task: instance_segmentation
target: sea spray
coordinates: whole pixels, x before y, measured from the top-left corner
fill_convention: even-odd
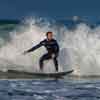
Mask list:
[[[6,70],[10,69],[14,70],[18,70],[30,72],[39,71],[39,66],[38,61],[39,63],[39,58],[45,53],[47,52],[44,47],[42,47],[35,51],[26,55],[22,55],[23,51],[28,49],[37,44],[42,40],[45,38],[45,33],[48,31],[53,31],[54,35],[54,36],[57,40],[60,46],[60,52],[58,60],[59,60],[60,71],[64,70],[64,71],[72,69],[74,69],[74,71],[73,75],[80,75],[78,76],[87,75],[100,75],[100,32],[100,27],[94,28],[96,29],[91,29],[90,27],[85,24],[82,23],[77,25],[75,30],[68,30],[67,27],[62,27],[52,24],[51,24],[48,22],[41,22],[40,19],[36,19],[32,18],[34,19],[27,19],[25,23],[25,27],[24,25],[20,26],[19,30],[15,30],[10,33],[11,40],[5,45],[1,48],[0,49],[0,70],[6,69]],[[44,62],[44,72],[53,72],[55,71],[54,66],[52,60],[51,60],[47,62]],[[38,24],[37,22],[38,20]]]
[[[76,30],[66,33],[66,36],[64,42],[65,44],[66,42],[65,47],[66,45],[69,50],[70,48],[70,52],[69,53],[71,57],[71,67],[72,65],[75,70],[74,73],[76,75],[86,76],[90,75],[94,76],[93,75],[95,76],[100,75],[100,62],[99,64],[100,60],[99,62],[100,58],[100,46],[99,48],[100,40],[99,35],[100,35],[98,31],[98,34],[96,33],[99,27],[96,27],[98,28],[93,30],[86,25],[84,24],[79,24],[76,29]]]
[[[9,42],[0,49],[0,57],[1,61],[0,64],[1,66],[0,70],[5,71],[10,69],[13,70],[17,70],[30,72],[34,72],[39,71],[39,60],[40,56],[41,56],[45,53],[47,52],[44,47],[42,47],[32,53],[25,55],[21,54],[25,51],[23,50],[26,50],[37,44],[45,38],[45,33],[50,30],[54,30],[49,28],[49,25],[45,25],[41,27],[41,25],[37,25],[34,21],[36,19],[32,19],[31,22],[29,19],[29,23],[24,23],[26,24],[25,25],[27,24],[27,28],[26,26],[21,28],[19,29],[21,30],[12,31],[10,34],[11,39],[10,42]],[[51,68],[51,71],[55,71],[53,67],[54,67],[53,63],[51,60],[48,65],[50,66],[48,67],[44,67],[44,71],[49,73]],[[44,64],[45,65],[48,63]],[[40,24],[42,24],[41,22]]]

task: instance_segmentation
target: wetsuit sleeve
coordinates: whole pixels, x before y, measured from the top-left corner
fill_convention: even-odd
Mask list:
[[[39,48],[44,45],[44,41],[41,41],[40,43],[26,51],[28,53],[33,51]]]
[[[59,46],[56,40],[55,43],[55,51],[57,55],[59,52]]]

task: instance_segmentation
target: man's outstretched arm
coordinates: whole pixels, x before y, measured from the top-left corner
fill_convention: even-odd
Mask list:
[[[37,49],[42,46],[42,45],[41,41],[40,43],[33,47],[23,52],[25,53],[22,54],[26,54],[31,52]]]

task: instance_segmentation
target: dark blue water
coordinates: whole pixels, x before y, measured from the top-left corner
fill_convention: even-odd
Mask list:
[[[67,79],[53,80],[49,79],[45,80],[41,80],[37,79],[39,80],[1,80],[0,83],[0,100],[100,100],[100,80],[97,81],[97,80],[75,79]]]

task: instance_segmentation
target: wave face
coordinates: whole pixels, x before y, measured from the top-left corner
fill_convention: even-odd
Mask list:
[[[74,30],[70,30],[65,26],[61,26],[56,24],[52,24],[48,21],[40,21],[43,19],[39,18],[40,19],[30,18],[32,19],[27,19],[25,20],[23,25],[19,25],[16,29],[10,32],[8,32],[9,36],[8,34],[9,39],[7,40],[1,37],[0,42],[1,46],[2,45],[0,49],[0,70],[2,71],[6,71],[10,69],[14,70],[18,70],[30,72],[39,71],[39,67],[38,63],[40,56],[42,56],[46,51],[44,47],[42,47],[39,49],[31,53],[26,55],[22,55],[23,51],[28,49],[37,44],[42,40],[45,38],[45,33],[48,31],[52,31],[54,32],[54,36],[57,40],[59,43],[60,47],[59,66],[60,66],[59,69],[60,71],[65,70],[73,69],[75,70],[73,74],[76,75],[82,76],[83,75],[100,75],[100,33],[100,28],[99,26],[93,29],[92,29],[84,23],[77,24]],[[48,61],[50,62],[45,62],[44,72],[50,72],[54,71],[54,66],[52,60]]]

